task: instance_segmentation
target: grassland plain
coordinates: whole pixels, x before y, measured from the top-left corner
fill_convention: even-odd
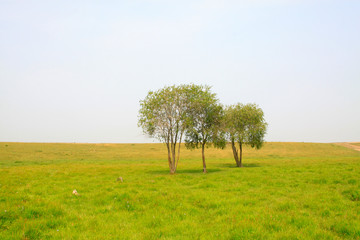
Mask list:
[[[161,144],[72,144],[38,143],[0,143],[0,239],[360,239],[360,152],[333,144],[297,143],[266,143],[262,150],[244,149],[244,168],[236,168],[230,148],[219,150],[211,148],[206,150],[208,174],[202,174],[201,151],[182,150],[177,174],[170,176],[167,163],[165,146]],[[78,197],[71,193],[75,189],[80,193]],[[119,176],[123,176],[124,182],[116,181]]]

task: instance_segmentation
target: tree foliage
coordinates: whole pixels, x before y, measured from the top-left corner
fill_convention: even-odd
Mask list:
[[[211,88],[208,86],[189,84],[188,85],[168,86],[156,91],[149,91],[145,99],[140,101],[139,120],[138,125],[143,129],[144,133],[166,144],[168,153],[168,161],[170,172],[175,174],[180,156],[180,149],[181,143],[184,137],[186,142],[185,146],[191,149],[198,148],[202,148],[203,171],[207,173],[205,159],[205,147],[211,145],[221,148],[225,147],[226,141],[230,141],[237,166],[242,167],[242,145],[246,144],[256,148],[261,148],[264,141],[264,136],[266,132],[267,124],[264,119],[264,112],[255,104],[237,104],[229,106],[224,110],[215,94],[211,92]]]
[[[239,103],[234,105],[228,106],[226,110],[225,120],[226,124],[226,131],[228,135],[228,140],[231,142],[234,158],[238,167],[242,167],[242,148],[243,144],[247,144],[254,148],[258,149],[262,147],[267,127],[262,109],[255,104],[248,104],[244,105]],[[239,146],[239,149],[236,148],[236,142]]]
[[[221,128],[223,121],[224,112],[222,107],[219,103],[219,101],[216,97],[216,94],[212,93],[209,86],[192,85],[188,93],[188,97],[189,107],[187,113],[188,124],[186,131],[186,147],[191,149],[196,148],[202,148],[203,172],[207,173],[204,150],[206,145],[212,144],[216,147],[223,148],[225,147],[225,139]]]
[[[144,100],[140,100],[139,120],[138,124],[143,130],[147,134],[151,137],[155,137],[160,141],[166,144],[168,152],[168,160],[170,171],[171,173],[175,173],[179,159],[180,149],[181,142],[187,127],[187,116],[186,112],[188,107],[187,94],[189,86],[185,85],[175,86],[171,86],[165,87],[156,91],[150,91]]]

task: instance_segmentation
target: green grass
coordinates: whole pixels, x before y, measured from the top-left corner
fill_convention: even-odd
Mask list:
[[[183,148],[177,174],[169,175],[165,146],[158,144],[58,144],[24,143],[0,143],[0,239],[360,239],[360,153],[334,144],[294,143],[267,143],[262,150],[244,149],[244,168],[236,168],[230,148],[224,150],[206,149],[209,174],[202,174],[201,151],[190,151]],[[77,197],[71,193],[75,189],[81,194]],[[119,176],[123,176],[124,182],[116,181]]]

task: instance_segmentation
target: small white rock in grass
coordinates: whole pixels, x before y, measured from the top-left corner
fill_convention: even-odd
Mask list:
[[[117,181],[119,181],[123,182],[123,178],[121,176],[117,178]]]
[[[72,194],[76,195],[80,195],[79,194],[75,188],[72,193]]]

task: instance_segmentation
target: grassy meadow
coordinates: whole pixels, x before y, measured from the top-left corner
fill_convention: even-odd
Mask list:
[[[167,162],[166,147],[161,144],[66,144],[44,143],[0,143],[0,239],[360,239],[360,152],[333,144],[297,143],[266,143],[261,150],[244,149],[244,168],[236,168],[230,146],[224,150],[206,149],[208,174],[202,174],[201,152],[197,150],[192,151],[182,148],[177,174],[170,176]],[[75,188],[79,192],[78,196],[71,194]],[[123,182],[117,180],[118,176],[123,176]]]

